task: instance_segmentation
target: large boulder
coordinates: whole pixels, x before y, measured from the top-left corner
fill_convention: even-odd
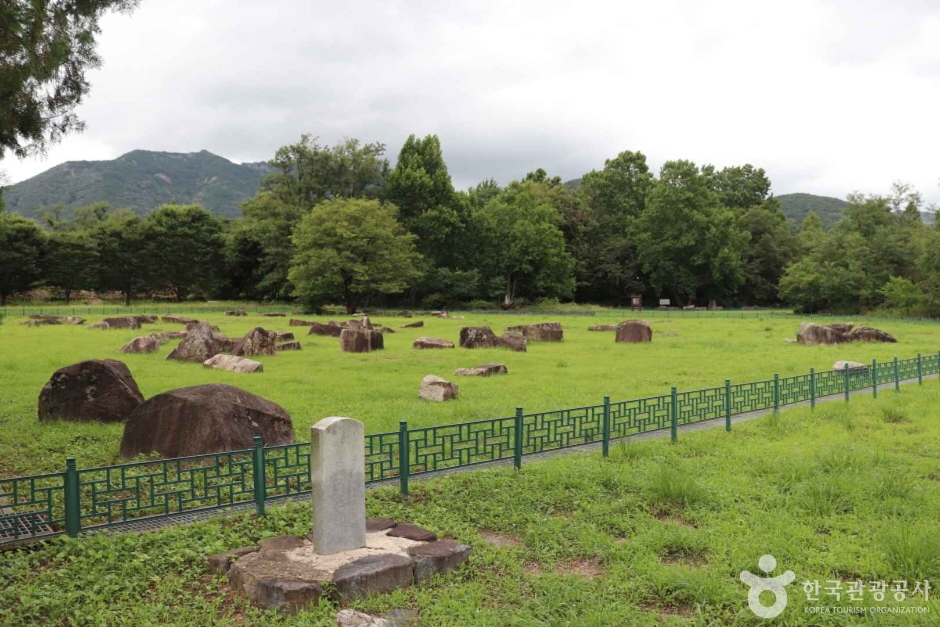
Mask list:
[[[118,352],[123,354],[130,353],[152,353],[158,351],[160,344],[155,335],[149,336],[141,336],[135,338],[120,348]]]
[[[310,329],[308,334],[321,336],[340,337],[343,327],[338,324],[325,324],[314,322],[309,324]]]
[[[108,323],[110,329],[140,329],[141,325],[137,318],[132,316],[123,316],[125,317],[106,318],[102,321]]]
[[[186,336],[180,343],[166,358],[176,360],[204,363],[209,358],[221,352],[224,347],[224,342],[214,336],[211,325],[207,322],[203,322],[188,328]]]
[[[172,390],[153,397],[135,409],[126,423],[120,449],[121,457],[128,458],[147,453],[157,453],[165,457],[178,457],[252,448],[254,436],[260,436],[266,445],[275,446],[293,442],[294,434],[290,416],[282,407],[268,400],[232,386],[217,384],[211,384]]]
[[[264,313],[260,313],[257,315],[264,317],[285,317],[286,315],[285,313],[281,312],[268,312]]]
[[[456,399],[458,395],[458,386],[440,377],[433,375],[429,375],[423,378],[419,391],[419,397],[427,400],[439,402]]]
[[[852,342],[858,341],[867,342],[877,342],[896,343],[897,339],[885,332],[878,329],[865,326],[861,326],[845,334],[846,340]]]
[[[369,352],[384,349],[384,336],[381,332],[366,329],[352,328],[343,328],[340,334],[340,347],[343,352],[352,352],[356,353]]]
[[[402,325],[402,328],[420,328],[424,326],[424,322],[420,320],[412,322]]]
[[[275,354],[277,336],[275,332],[270,332],[260,327],[255,327],[244,336],[235,346],[232,350],[232,355],[243,357],[249,357],[259,355],[271,355]]]
[[[155,323],[158,319],[158,315],[140,314],[136,314],[132,316],[141,324],[150,324]]]
[[[276,345],[276,351],[293,350],[301,350],[302,347],[299,341],[293,340],[289,340],[291,341],[281,342]]]
[[[454,348],[455,346],[453,342],[437,338],[427,337],[418,337],[413,343],[413,348],[418,349],[437,349]]]
[[[289,326],[312,326],[319,323],[312,321],[308,321],[297,319],[290,319]]]
[[[854,327],[854,323],[828,323],[823,325],[839,333],[843,333],[844,334],[850,332]]]
[[[529,340],[533,341],[554,342],[562,342],[564,338],[563,330],[561,324],[557,322],[547,322],[513,327],[509,327],[506,331],[512,331],[519,332]]]
[[[844,334],[830,327],[810,322],[804,322],[799,325],[797,337],[797,342],[801,344],[809,346],[822,345],[835,345],[844,343],[847,341]]]
[[[57,370],[43,388],[38,399],[38,416],[40,421],[53,420],[119,422],[124,420],[143,402],[144,398],[126,365],[116,360],[88,360]]]
[[[630,320],[622,322],[617,326],[615,342],[636,343],[651,342],[653,333],[650,325],[646,321],[640,320]]]
[[[491,363],[471,368],[459,368],[454,371],[454,375],[461,376],[488,376],[504,374],[508,374],[508,370],[504,364],[498,363]]]
[[[206,360],[203,365],[206,367],[238,373],[248,373],[263,372],[263,364],[259,362],[241,357],[230,355],[220,353]]]
[[[239,310],[235,310],[225,311],[224,315],[228,316],[241,317],[247,316],[247,312],[243,309]]]

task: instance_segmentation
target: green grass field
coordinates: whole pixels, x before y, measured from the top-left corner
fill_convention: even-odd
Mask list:
[[[410,498],[404,502],[393,487],[368,492],[368,514],[409,520],[473,545],[471,560],[461,571],[414,588],[358,603],[355,607],[378,615],[393,609],[415,610],[419,625],[765,625],[746,608],[747,587],[738,579],[742,569],[757,573],[758,558],[768,552],[777,558],[777,572],[793,570],[797,580],[788,588],[789,606],[773,625],[937,625],[940,603],[921,599],[874,601],[868,591],[863,602],[836,601],[821,591],[821,602],[807,601],[802,582],[815,580],[864,581],[940,581],[940,382],[932,379],[872,398],[860,392],[849,404],[828,401],[815,409],[796,408],[739,425],[729,434],[717,429],[681,435],[675,446],[665,439],[616,445],[607,461],[598,453],[570,454],[543,461],[527,461],[519,473],[503,467],[413,482]],[[325,604],[290,618],[259,609],[230,592],[223,578],[209,575],[203,556],[277,535],[305,533],[311,524],[308,505],[269,506],[267,518],[243,515],[146,533],[63,538],[0,556],[0,623],[7,625],[333,625],[336,608]],[[841,606],[926,607],[927,614],[860,616],[806,613],[812,606]]]
[[[255,326],[296,332],[304,350],[259,358],[266,366],[263,374],[243,375],[207,369],[197,364],[164,360],[174,343],[165,344],[157,355],[119,355],[116,350],[133,337],[156,330],[180,330],[180,326],[160,323],[133,330],[98,331],[74,325],[21,327],[22,318],[9,317],[0,329],[0,477],[62,470],[66,457],[76,457],[80,467],[117,463],[121,424],[38,423],[35,406],[41,388],[55,369],[89,358],[117,358],[127,363],[146,398],[177,387],[216,382],[239,386],[283,405],[292,415],[297,440],[309,440],[309,427],[323,417],[339,414],[364,421],[368,433],[396,430],[401,419],[416,427],[509,416],[520,406],[531,412],[600,403],[605,393],[616,401],[666,393],[673,384],[682,390],[721,385],[726,378],[740,382],[804,373],[811,367],[829,370],[836,359],[864,361],[935,353],[940,347],[940,324],[895,321],[877,324],[900,339],[897,344],[855,344],[836,347],[807,347],[784,341],[795,336],[798,320],[709,317],[651,318],[655,336],[651,344],[615,344],[612,332],[588,332],[588,325],[617,321],[608,317],[559,317],[566,331],[564,344],[530,343],[527,354],[500,350],[413,350],[412,340],[423,335],[457,341],[461,326],[488,325],[501,334],[506,326],[553,319],[545,316],[510,316],[495,314],[468,315],[464,321],[425,317],[423,329],[400,329],[409,319],[381,317],[373,319],[398,331],[385,337],[386,350],[367,354],[341,354],[336,338],[306,336],[306,327],[288,327],[288,318],[204,316],[231,337],[239,337]],[[445,403],[431,403],[417,398],[420,379],[433,373],[460,383],[460,399]],[[452,377],[453,370],[494,361],[506,363],[510,375],[490,378]]]

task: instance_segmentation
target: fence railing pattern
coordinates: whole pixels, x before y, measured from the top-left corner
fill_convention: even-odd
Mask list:
[[[894,384],[896,389],[901,382],[940,373],[940,353],[855,367],[766,380],[695,390],[633,400],[611,402],[608,397],[598,405],[526,414],[520,407],[512,417],[414,429],[402,422],[399,431],[365,436],[366,484],[396,481],[407,495],[409,477],[509,460],[519,469],[525,456],[600,442],[605,456],[611,441],[669,428],[674,441],[679,426],[724,418],[729,431],[733,415],[776,409],[786,405],[844,394],[847,401],[852,391]],[[75,536],[80,532],[146,519],[253,503],[262,515],[266,502],[311,491],[309,442],[267,447],[257,438],[252,449],[180,458],[147,461],[79,470],[71,458],[62,473],[0,479],[0,546],[64,534]]]

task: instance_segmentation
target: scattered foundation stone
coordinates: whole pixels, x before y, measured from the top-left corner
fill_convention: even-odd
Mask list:
[[[506,331],[512,331],[519,332],[529,340],[547,342],[562,342],[564,338],[563,330],[561,324],[557,322],[547,322],[513,327],[509,327]]]
[[[437,349],[454,348],[454,343],[443,339],[428,337],[418,337],[413,343],[413,348],[418,349]]]
[[[203,365],[206,367],[216,369],[237,373],[259,373],[263,372],[263,364],[260,362],[232,355],[224,354],[220,353],[206,360]]]
[[[491,363],[471,368],[461,368],[454,371],[454,375],[461,376],[490,376],[494,375],[507,374],[508,370],[504,364],[498,363]]]
[[[119,353],[152,353],[158,351],[160,344],[155,336],[142,336],[133,339],[118,350]]]
[[[419,392],[419,397],[423,399],[438,402],[457,399],[459,386],[435,375],[428,375],[422,380]]]
[[[653,333],[650,325],[646,321],[640,320],[632,320],[622,322],[617,326],[615,342],[636,343],[651,342]]]

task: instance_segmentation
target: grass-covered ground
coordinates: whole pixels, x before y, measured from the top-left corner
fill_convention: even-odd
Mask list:
[[[304,350],[259,358],[266,366],[263,374],[243,375],[207,369],[198,364],[164,360],[175,343],[165,344],[157,355],[118,355],[117,349],[135,336],[158,330],[180,330],[182,326],[159,323],[134,330],[98,331],[75,325],[22,327],[23,318],[9,317],[0,329],[0,477],[63,470],[65,457],[76,457],[80,468],[120,462],[117,453],[123,427],[119,424],[39,423],[35,407],[41,388],[55,369],[89,358],[117,358],[127,363],[146,398],[176,387],[215,382],[237,385],[281,404],[292,414],[297,440],[309,439],[309,427],[321,418],[337,414],[363,420],[369,433],[396,430],[401,419],[416,427],[513,415],[517,405],[534,412],[600,403],[606,393],[615,401],[666,393],[673,384],[683,390],[721,385],[726,377],[741,382],[808,372],[808,368],[830,369],[836,359],[866,361],[940,351],[940,324],[894,321],[876,324],[899,338],[898,344],[855,344],[836,347],[808,347],[784,341],[795,336],[798,320],[714,317],[708,316],[650,317],[655,335],[652,344],[615,344],[612,332],[588,332],[588,325],[618,321],[610,316],[558,316],[566,331],[564,344],[530,343],[527,354],[495,350],[413,350],[411,344],[419,336],[439,337],[457,342],[461,326],[488,325],[501,334],[506,326],[554,319],[549,316],[511,316],[495,314],[468,315],[464,321],[424,317],[424,329],[400,329],[401,325],[416,319],[377,317],[373,319],[398,331],[385,337],[386,350],[367,354],[341,354],[337,339],[306,335],[307,327],[288,327],[289,318],[204,316],[231,337],[239,337],[255,326],[296,332]],[[460,383],[460,399],[445,403],[431,403],[417,398],[420,379],[433,373]],[[510,375],[490,378],[452,377],[453,370],[494,361],[506,363]],[[89,325],[101,317],[89,317]]]
[[[371,491],[367,498],[368,514],[410,520],[474,546],[470,561],[460,572],[436,580],[425,588],[404,590],[355,605],[377,615],[396,608],[416,611],[420,625],[763,625],[747,608],[740,570],[757,571],[757,560],[767,552],[777,557],[778,571],[793,570],[797,580],[788,588],[790,604],[774,625],[936,625],[940,616],[937,601],[873,601],[868,592],[864,602],[807,601],[802,587],[805,580],[877,581],[940,581],[940,383],[933,379],[872,398],[860,393],[850,403],[828,402],[815,409],[796,408],[739,425],[729,435],[719,428],[680,436],[678,444],[657,440],[614,446],[607,461],[597,453],[573,454],[525,464],[519,473],[504,467],[414,482],[410,499],[404,503],[392,487]],[[204,555],[252,543],[263,537],[307,531],[310,524],[308,505],[269,507],[267,518],[246,515],[140,534],[63,538],[0,556],[0,623],[10,625],[332,625],[336,608],[324,605],[291,618],[263,611],[229,592],[224,579],[210,575],[203,563]],[[899,606],[928,604],[930,613],[866,617],[804,613],[808,606]]]

